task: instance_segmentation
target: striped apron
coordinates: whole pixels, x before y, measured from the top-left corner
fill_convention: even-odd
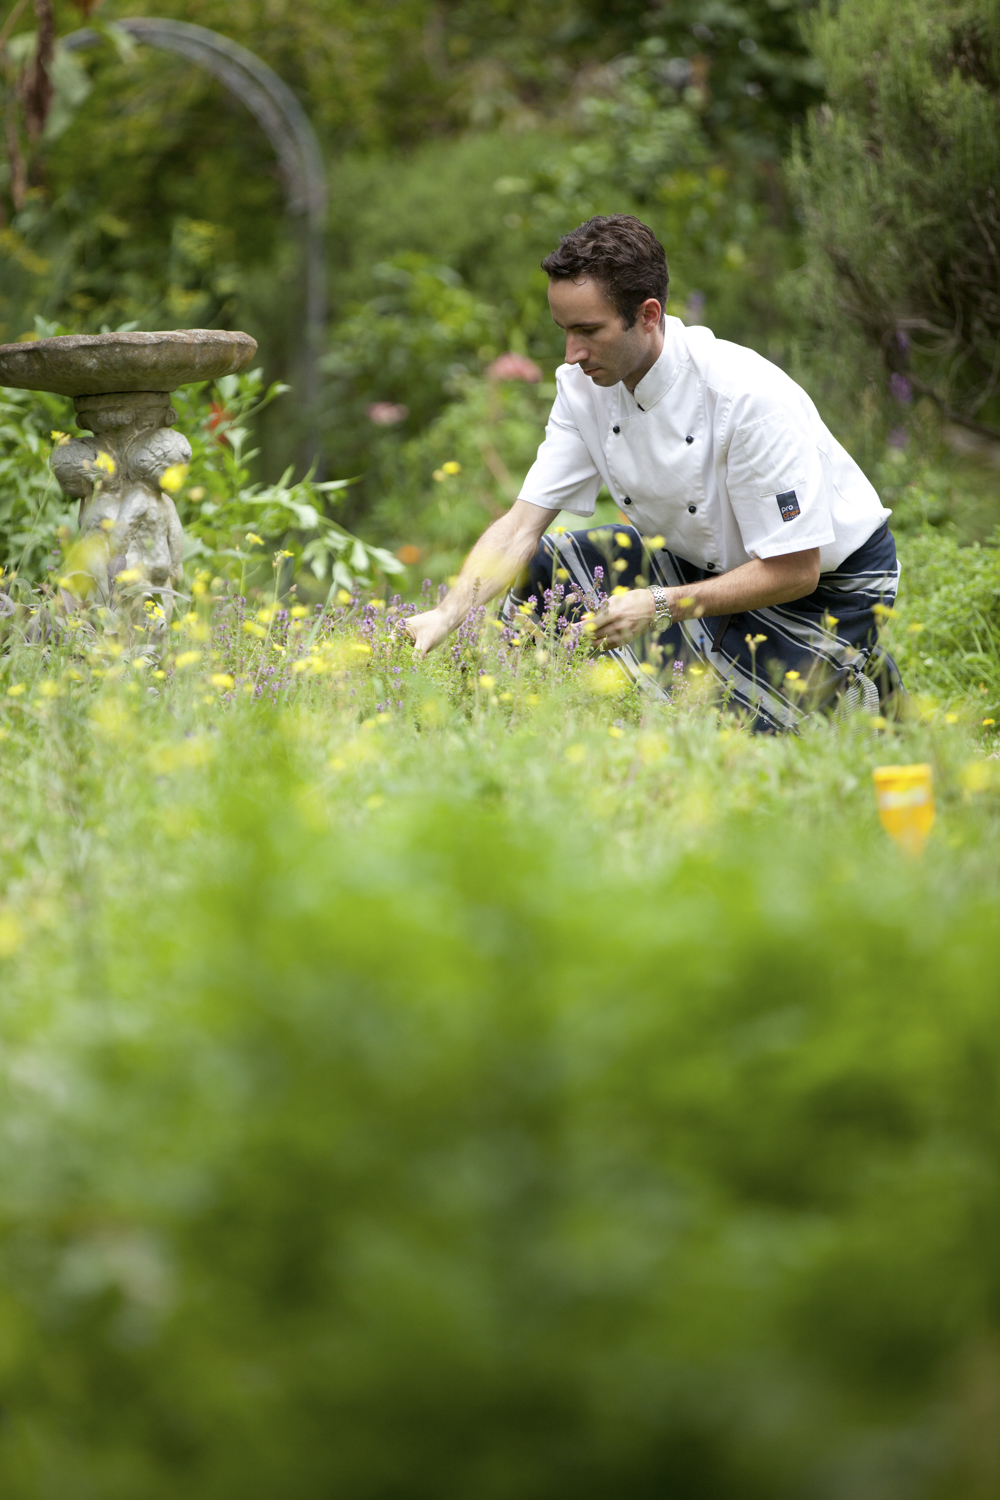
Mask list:
[[[900,572],[893,538],[885,523],[834,571],[823,573],[814,592],[795,601],[724,617],[683,620],[660,632],[650,632],[625,647],[606,652],[647,694],[668,700],[675,674],[697,664],[714,675],[724,705],[738,712],[756,732],[796,730],[810,714],[842,708],[894,713],[904,690],[895,663],[878,645],[879,614],[893,606]],[[613,587],[682,586],[715,576],[664,549],[651,551],[633,526],[615,525],[546,536],[504,602],[502,617],[509,626],[529,614],[539,621],[548,610],[570,621],[598,608]]]

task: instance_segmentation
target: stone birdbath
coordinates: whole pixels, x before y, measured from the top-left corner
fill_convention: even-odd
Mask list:
[[[164,625],[170,619],[176,590],[182,585],[183,531],[169,488],[171,477],[180,478],[192,455],[188,439],[171,428],[178,418],[170,403],[170,392],[187,383],[217,379],[243,370],[256,354],[257,342],[245,333],[213,330],[180,330],[63,336],[0,346],[0,385],[73,397],[77,426],[92,435],[61,440],[52,452],[51,465],[63,493],[80,500],[80,532],[68,585],[73,595],[112,604],[118,579],[120,600],[143,606],[151,599],[162,604]]]

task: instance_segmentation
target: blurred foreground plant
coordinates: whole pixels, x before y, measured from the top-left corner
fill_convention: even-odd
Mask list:
[[[91,1489],[105,1500],[176,1496],[437,1500],[484,1492],[503,1500],[707,1493],[728,1500],[791,1500],[812,1495],[978,1500],[989,1480],[997,1362],[997,865],[1000,789],[978,736],[961,725],[902,724],[877,743],[834,725],[763,744],[693,708],[662,714],[523,652],[513,689],[486,626],[422,666],[396,640],[401,606],[347,598],[324,612],[210,609],[205,596],[163,667],[68,639],[7,656],[0,694],[0,756],[5,794],[0,906],[0,1295],[7,1337],[0,1346],[0,1481],[11,1500]],[[942,815],[920,866],[902,860],[878,827],[868,779],[874,758],[933,761]],[[314,658],[280,688],[270,664]]]

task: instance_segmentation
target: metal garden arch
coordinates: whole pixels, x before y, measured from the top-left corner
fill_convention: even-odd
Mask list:
[[[171,19],[128,17],[114,23],[138,42],[181,55],[214,76],[248,108],[267,136],[275,152],[286,189],[288,214],[304,222],[305,344],[301,378],[303,405],[313,419],[318,390],[318,361],[326,315],[324,235],[327,206],[326,176],[319,142],[303,108],[286,83],[258,57],[225,36],[196,25]],[[72,51],[100,43],[101,33],[86,27],[64,37],[61,44]]]

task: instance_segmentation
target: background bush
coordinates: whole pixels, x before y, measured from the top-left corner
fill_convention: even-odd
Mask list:
[[[903,6],[849,2],[815,17],[808,34],[827,77],[827,102],[810,119],[807,154],[799,158],[795,179],[806,210],[812,261],[831,321],[853,323],[878,352],[897,399],[905,407],[913,390],[927,394],[954,420],[988,423],[997,435],[995,354],[1000,328],[994,249],[998,214],[995,186],[1000,139],[997,122],[998,52],[997,16],[992,6],[967,0],[937,6],[910,0]]]

